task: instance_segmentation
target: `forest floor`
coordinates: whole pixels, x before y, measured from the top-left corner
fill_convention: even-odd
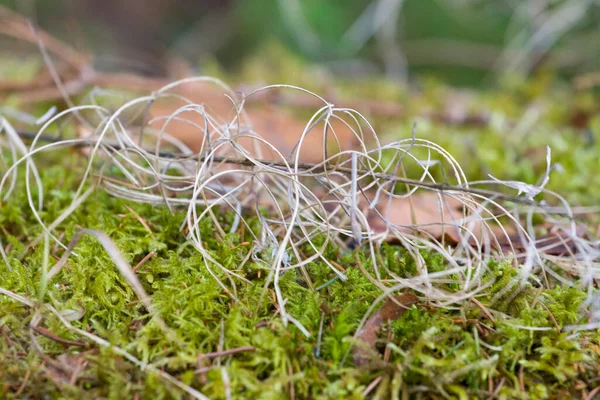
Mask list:
[[[66,245],[84,228],[89,233],[73,244],[71,256],[45,232],[40,220],[49,226],[78,199],[78,187],[90,161],[89,151],[78,148],[59,149],[34,158],[41,187],[33,184],[27,161],[19,166],[17,178],[8,170],[17,158],[11,151],[8,126],[3,126],[0,174],[12,183],[0,188],[0,238],[6,258],[0,264],[0,391],[3,398],[142,398],[281,399],[406,399],[477,398],[528,399],[593,398],[600,390],[600,336],[597,306],[598,254],[600,182],[600,99],[594,89],[578,90],[543,70],[529,80],[513,79],[485,92],[454,88],[424,77],[410,89],[382,79],[351,82],[333,78],[272,46],[233,77],[211,67],[205,71],[249,92],[248,82],[289,82],[322,95],[337,106],[356,109],[371,121],[382,143],[411,138],[416,121],[415,137],[437,143],[457,160],[468,182],[494,178],[540,185],[548,167],[546,146],[552,150],[547,190],[535,198],[557,208],[565,205],[547,193],[556,192],[571,206],[577,238],[563,238],[552,229],[556,221],[526,211],[518,219],[528,230],[555,243],[523,279],[528,254],[511,230],[508,241],[484,255],[477,280],[482,290],[459,299],[465,278],[461,264],[436,282],[433,299],[423,287],[413,290],[424,270],[433,277],[454,269],[447,254],[426,246],[412,248],[393,237],[361,246],[348,233],[343,241],[330,240],[326,231],[294,246],[295,261],[309,260],[298,268],[277,271],[277,290],[269,262],[273,248],[264,245],[265,221],[278,216],[275,208],[242,208],[243,225],[234,211],[216,208],[191,230],[186,225],[188,207],[170,207],[120,198],[94,179],[102,175],[96,168],[81,188],[87,195],[51,233]],[[291,151],[318,103],[301,94],[276,91],[248,104],[247,111],[257,131],[286,154]],[[38,127],[15,111],[41,116],[52,106],[68,110],[60,92],[27,90],[13,85],[0,112],[29,147]],[[143,87],[160,88],[164,82],[139,82],[125,76],[97,76],[70,97],[85,105],[92,85],[125,86],[122,97],[100,94],[102,105],[114,112]],[[405,207],[394,199],[388,217],[393,224],[408,225],[405,221],[439,223],[439,211],[423,202]],[[205,90],[193,95],[193,89],[182,89],[196,104],[205,104],[220,115],[226,114],[223,95]],[[71,139],[87,128],[74,117],[49,128],[47,134]],[[46,79],[42,64],[33,64],[5,77],[16,82]],[[184,124],[177,128],[178,136],[191,149],[202,147],[202,139]],[[443,244],[439,249],[460,247],[460,241],[425,227],[424,232]],[[108,166],[103,176],[109,181],[128,178],[120,171]],[[165,103],[152,116],[173,114],[181,104]],[[301,153],[301,162],[319,163],[320,152]],[[445,180],[443,167],[430,172],[439,181]],[[588,254],[572,242],[578,239],[587,243]],[[273,229],[276,243],[288,231]],[[501,190],[514,196],[519,185]],[[405,280],[410,283],[398,289],[391,283]],[[43,208],[34,204],[43,192]],[[443,302],[440,293],[447,293],[451,301]],[[282,137],[283,130],[299,134]]]

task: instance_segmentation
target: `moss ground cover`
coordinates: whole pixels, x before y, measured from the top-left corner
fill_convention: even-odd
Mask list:
[[[579,307],[586,294],[553,281],[550,288],[539,287],[533,279],[524,287],[508,291],[496,302],[492,319],[475,304],[438,310],[421,301],[396,320],[381,327],[380,336],[373,362],[358,368],[348,356],[358,324],[380,292],[357,267],[370,268],[366,249],[344,254],[331,245],[326,256],[347,270],[348,282],[331,281],[332,273],[323,263],[315,262],[306,269],[318,290],[311,290],[299,270],[287,270],[281,277],[281,287],[286,295],[302,299],[291,312],[312,334],[307,338],[293,326],[283,327],[273,291],[262,292],[268,271],[246,257],[253,247],[242,230],[219,239],[211,224],[201,226],[213,257],[248,280],[237,285],[239,301],[233,302],[208,272],[200,255],[186,244],[179,229],[183,216],[167,209],[117,199],[98,190],[58,229],[70,238],[81,226],[108,233],[132,267],[151,254],[136,272],[157,311],[181,340],[180,345],[167,338],[144,308],[99,243],[87,235],[76,247],[68,265],[44,287],[40,286],[45,256],[51,268],[61,250],[40,243],[19,260],[25,244],[42,232],[28,208],[25,193],[20,186],[13,196],[3,201],[0,210],[1,233],[11,265],[0,265],[2,287],[36,302],[51,303],[64,314],[85,312],[71,324],[104,338],[212,398],[313,398],[318,399],[359,398],[461,398],[483,397],[536,399],[584,396],[599,385],[600,336],[599,332],[563,333],[560,328],[580,321]],[[188,396],[153,372],[145,372],[111,350],[94,345],[70,331],[53,315],[43,310],[39,330],[29,331],[33,310],[6,296],[0,296],[0,390],[4,398],[183,398]],[[69,203],[81,169],[80,155],[74,152],[49,157],[42,177],[45,192],[52,195],[40,217],[52,221]],[[494,282],[479,300],[485,308],[517,273],[512,263],[491,261],[490,275],[483,278]],[[401,276],[417,273],[411,257],[398,245],[384,244],[377,252],[388,268]],[[431,271],[444,268],[444,259],[433,254],[423,254]],[[217,216],[226,224],[232,216],[224,214]],[[58,160],[71,159],[69,168]],[[521,330],[520,325],[537,328]]]
[[[22,179],[11,196],[0,201],[0,236],[10,263],[0,262],[0,287],[29,300],[31,307],[0,293],[0,398],[185,398],[189,395],[160,375],[161,370],[213,399],[431,399],[454,398],[547,399],[584,398],[600,391],[600,335],[598,331],[566,332],[563,327],[587,322],[579,309],[589,294],[549,277],[543,286],[534,276],[523,286],[513,286],[520,266],[512,260],[491,260],[483,282],[490,284],[476,300],[436,309],[422,299],[396,320],[381,325],[370,363],[357,366],[352,357],[352,347],[364,345],[356,338],[357,329],[382,291],[363,273],[372,271],[370,250],[362,247],[346,253],[330,243],[325,257],[345,271],[349,281],[341,282],[323,262],[314,262],[306,267],[310,283],[298,268],[283,272],[279,281],[284,297],[298,299],[288,305],[289,310],[311,334],[308,338],[293,325],[283,326],[275,293],[267,284],[269,270],[248,257],[256,248],[245,228],[223,236],[206,218],[201,227],[204,246],[216,261],[239,276],[236,302],[214,279],[228,279],[219,268],[207,269],[204,258],[187,243],[182,229],[183,211],[120,200],[98,189],[56,230],[66,242],[83,228],[105,232],[134,269],[157,312],[179,340],[168,337],[135,294],[101,244],[91,236],[83,236],[65,268],[45,284],[43,277],[62,255],[62,248],[41,242],[29,250],[24,247],[43,232],[29,207]],[[407,137],[417,118],[418,136],[437,141],[460,161],[470,179],[483,179],[492,172],[496,177],[535,182],[545,169],[545,145],[552,147],[554,162],[560,163],[564,172],[554,171],[549,186],[577,206],[598,204],[598,135],[600,119],[592,113],[600,104],[593,92],[574,93],[564,85],[552,86],[546,74],[527,82],[509,82],[497,91],[470,94],[461,103],[462,112],[488,112],[486,123],[472,125],[424,117],[424,110],[445,114],[454,90],[426,79],[414,93],[382,81],[334,83],[339,98],[372,98],[405,104],[405,113],[397,118],[376,116],[384,138]],[[40,218],[51,222],[71,203],[86,161],[78,151],[61,151],[39,160],[46,199]],[[239,81],[281,80],[323,93],[332,77],[320,77],[304,65],[271,49],[239,74]],[[377,260],[398,277],[418,275],[412,256],[401,245],[385,244],[375,249]],[[50,304],[75,327],[106,339],[113,348],[101,346],[72,331],[42,304]],[[430,273],[446,269],[446,260],[438,254],[422,251]],[[588,234],[597,234],[598,214],[578,216]],[[142,369],[115,349],[122,349],[156,370]],[[224,228],[231,224],[235,216],[225,212],[215,215]],[[259,230],[260,222],[248,215],[249,228]],[[572,121],[578,115],[586,120],[582,127]],[[309,256],[313,250],[307,245],[302,251]],[[275,77],[269,65],[284,75]],[[48,107],[40,104],[40,114]]]

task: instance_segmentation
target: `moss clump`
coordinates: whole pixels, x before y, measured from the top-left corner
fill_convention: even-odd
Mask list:
[[[179,230],[183,215],[166,209],[116,199],[99,190],[56,230],[69,239],[81,226],[106,232],[133,266],[152,251],[154,255],[136,271],[155,308],[184,344],[172,343],[149,315],[98,242],[87,236],[77,245],[69,263],[41,292],[40,282],[45,248],[41,245],[29,250],[21,261],[18,257],[27,243],[42,231],[28,209],[22,186],[0,207],[1,240],[7,247],[10,265],[0,264],[0,286],[28,298],[53,304],[59,311],[86,311],[73,325],[102,337],[214,399],[235,398],[279,399],[292,397],[306,399],[360,399],[373,380],[380,379],[368,398],[456,398],[487,397],[494,393],[499,398],[545,399],[576,395],[594,389],[600,358],[600,336],[597,331],[568,336],[555,328],[577,322],[585,292],[556,284],[552,289],[541,289],[534,282],[505,291],[517,275],[509,263],[490,262],[490,269],[484,280],[492,283],[479,300],[512,317],[490,321],[478,306],[466,304],[459,308],[437,309],[418,304],[388,326],[383,326],[378,349],[387,353],[385,361],[367,369],[357,367],[347,355],[360,320],[380,293],[356,266],[357,259],[368,270],[371,259],[363,249],[346,255],[330,244],[326,256],[344,267],[349,281],[332,280],[334,274],[320,261],[308,266],[308,273],[317,290],[311,290],[299,270],[286,271],[280,278],[283,295],[294,299],[287,308],[313,335],[307,339],[295,326],[284,327],[277,313],[277,304],[272,290],[261,296],[268,274],[253,261],[243,262],[254,244],[245,242],[241,230],[218,240],[210,222],[200,226],[210,253],[217,261],[249,280],[236,282],[238,301],[234,301],[207,270],[203,257],[185,243]],[[66,329],[58,319],[44,311],[41,326],[71,345],[34,333],[43,355],[33,348],[28,328],[34,311],[1,294],[0,299],[0,392],[4,398],[84,398],[183,398],[185,394],[155,374],[145,372],[107,348],[100,348]],[[69,204],[79,171],[56,164],[44,169],[43,183],[49,198],[41,217],[50,222]],[[414,276],[417,272],[412,258],[399,246],[385,244],[377,251],[383,266],[400,276]],[[431,273],[446,268],[442,257],[426,252],[421,253]],[[246,349],[214,359],[199,356],[221,350]],[[50,267],[62,250],[50,247]],[[228,279],[219,268],[212,269],[219,279]],[[521,329],[519,324],[543,329],[534,331]],[[219,216],[225,223],[232,216],[224,214]]]

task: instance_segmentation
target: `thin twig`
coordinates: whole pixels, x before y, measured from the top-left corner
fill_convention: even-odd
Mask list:
[[[83,360],[79,359],[76,364],[73,370],[73,372],[70,378],[69,383],[70,385],[74,386],[76,383],[80,373],[83,369],[87,366],[88,362],[87,360]]]
[[[600,391],[600,385],[589,392],[587,396],[586,396],[584,400],[593,400],[595,397]]]
[[[494,324],[495,322],[495,320],[492,314],[487,309],[480,301],[473,297],[472,296],[471,301],[475,304],[481,309],[488,319],[490,319]]]
[[[365,398],[372,390],[376,388],[383,378],[383,375],[381,375],[376,378],[366,387],[362,393],[362,394]]]
[[[29,369],[28,369],[25,374],[23,382],[22,382],[17,391],[14,396],[18,398],[23,392],[29,380],[31,374],[31,370]]]
[[[157,253],[153,250],[147,254],[132,270],[133,273],[136,273],[138,269],[142,266],[152,257]]]
[[[85,346],[85,342],[79,341],[75,341],[61,338],[45,328],[37,325],[31,327],[38,333],[48,338],[53,340],[66,346]]]
[[[134,210],[130,207],[126,205],[123,206],[140,222],[140,223],[150,235],[154,239],[154,235],[147,222]]]
[[[289,381],[290,389],[290,400],[295,400],[295,391],[293,375],[294,375],[293,366],[290,364],[288,367],[288,371],[290,378],[290,383]]]
[[[490,190],[474,188],[444,183],[429,182],[400,177],[393,175],[359,169],[355,172],[359,175],[365,175],[375,179],[380,179],[389,182],[396,182],[442,192],[454,191],[472,194],[536,207],[543,208],[548,207],[536,201],[523,197],[516,196]],[[258,159],[236,159],[223,156],[211,156],[211,160],[216,163],[231,164],[252,167],[260,164],[276,168],[290,168],[284,162]],[[351,176],[352,168],[347,167],[333,166],[323,163],[319,164],[298,162],[298,169],[306,172],[310,172],[316,175],[321,174],[331,174],[335,172]],[[207,161],[205,157],[198,157],[198,154],[184,154],[167,151],[158,151],[158,157],[170,159],[185,160],[195,159],[199,162]],[[59,143],[62,139],[48,135],[39,135],[33,132],[19,131],[19,136],[28,139],[37,138],[38,141],[49,143]],[[114,151],[132,150],[136,148],[113,143],[101,143],[105,148]],[[76,148],[92,147],[97,145],[97,141],[92,139],[82,139],[78,142],[71,145]],[[156,155],[155,150],[141,149],[149,154]]]
[[[525,392],[524,375],[524,368],[522,364],[521,363],[519,370],[519,375],[518,377],[520,390],[521,392]]]
[[[560,333],[561,329],[561,328],[556,319],[548,307],[541,301],[539,301],[539,303],[545,310],[549,315],[555,326]]]
[[[3,326],[0,326],[0,332],[4,337],[6,343],[8,347],[12,347],[12,342],[6,331]]]

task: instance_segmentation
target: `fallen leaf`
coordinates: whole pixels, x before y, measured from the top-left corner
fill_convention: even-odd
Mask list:
[[[418,297],[411,293],[403,293],[403,294],[387,298],[383,306],[370,317],[359,332],[357,337],[365,346],[355,346],[352,352],[354,361],[358,366],[362,366],[372,361],[377,339],[377,335],[380,329],[383,324],[398,319],[409,308],[418,301]]]
[[[310,117],[299,118],[286,109],[262,104],[253,105],[251,101],[245,108],[247,118],[242,118],[241,132],[251,129],[276,148],[284,157],[289,158],[305,129]],[[234,105],[231,100],[227,98],[225,90],[213,84],[202,82],[182,85],[174,92],[179,96],[184,97],[195,104],[202,105],[210,116],[223,124],[235,118]],[[179,114],[179,120],[171,120],[165,128],[166,132],[184,142],[195,153],[201,149],[205,131],[215,132],[213,128],[208,129],[204,116],[196,111],[190,110]],[[330,119],[331,126],[328,131],[328,149],[333,153],[358,147],[358,141],[349,127],[343,122],[336,119]],[[322,122],[312,128],[300,147],[300,162],[319,162],[323,160],[324,123]],[[157,129],[165,127],[165,119],[187,103],[180,98],[172,97],[158,100],[150,108],[150,117],[155,120],[151,125]],[[262,144],[259,148],[263,154],[261,158],[269,160],[277,159],[276,153]],[[246,149],[252,149],[252,139],[241,139],[237,142]],[[351,127],[356,124],[350,118],[346,118]],[[337,136],[337,142],[333,136]]]
[[[418,231],[427,233],[437,239],[444,237],[455,243],[460,243],[462,233],[463,237],[467,232],[459,226],[467,227],[477,238],[481,237],[483,224],[477,217],[469,217],[470,211],[463,215],[466,205],[455,196],[429,192],[419,193],[417,192],[409,197],[392,199],[388,210],[388,202],[387,198],[381,198],[376,207],[381,216],[374,212],[369,213],[368,220],[370,227],[377,233],[384,232],[386,228],[386,221],[395,225],[400,231],[414,234]],[[467,201],[474,206],[473,200]],[[501,233],[499,228],[497,233]]]
[[[562,231],[550,229],[550,233],[536,238],[535,248],[547,255],[556,256],[567,256],[579,253],[574,238]],[[513,252],[527,252],[527,243],[524,243],[519,235],[514,233],[498,238],[498,243],[499,247],[504,253]],[[577,238],[581,238],[585,236],[585,228],[582,226],[577,226],[575,234]]]

